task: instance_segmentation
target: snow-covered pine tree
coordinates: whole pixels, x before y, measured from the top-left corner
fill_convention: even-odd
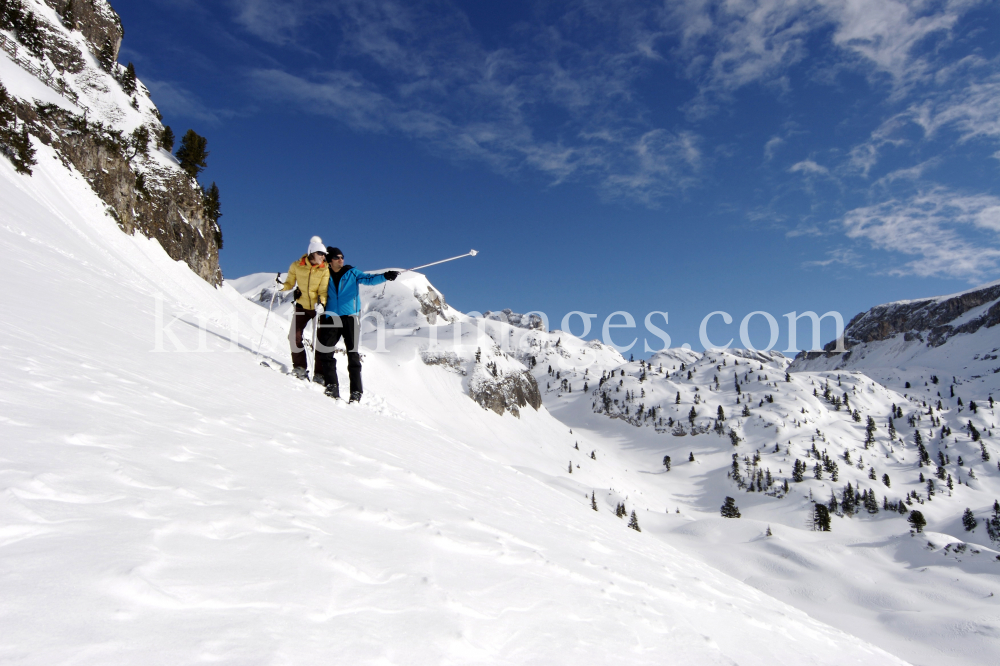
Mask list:
[[[973,531],[977,527],[978,521],[970,508],[966,508],[963,514],[962,521],[963,526],[966,531]]]
[[[123,90],[127,95],[131,96],[135,94],[137,88],[135,71],[133,63],[129,62],[124,72],[121,77],[120,84]]]
[[[724,498],[724,503],[720,508],[720,513],[723,518],[740,518],[741,514],[735,502],[734,498],[728,496]]]
[[[596,497],[594,491],[592,491],[591,500],[591,507],[593,511],[598,511],[598,507],[596,501]]]
[[[107,72],[112,72],[115,64],[115,56],[114,47],[110,39],[106,38],[98,55],[98,62],[102,69]]]
[[[642,532],[638,523],[635,511],[633,510],[631,513],[630,520],[628,524],[628,527],[638,532]]]

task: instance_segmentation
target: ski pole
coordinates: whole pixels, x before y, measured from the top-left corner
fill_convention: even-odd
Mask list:
[[[400,270],[400,272],[410,272],[448,262],[469,256],[473,257],[479,254],[477,250],[472,249],[469,253],[446,259],[426,264],[412,268]],[[383,288],[382,297],[385,293],[385,285]]]
[[[264,325],[260,339],[258,343],[257,348],[256,355],[260,358],[260,350],[268,321],[273,305],[274,300],[279,290],[275,290],[270,301],[267,315],[265,319]],[[280,273],[278,273],[275,278],[276,282],[280,282]]]
[[[473,257],[477,255],[478,251],[472,249],[469,253],[446,259],[430,263],[401,271],[402,272],[407,272],[414,271],[436,265],[456,260],[462,258],[471,256]]]

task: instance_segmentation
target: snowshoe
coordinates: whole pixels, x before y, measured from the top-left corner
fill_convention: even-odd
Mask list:
[[[326,396],[336,399],[340,399],[339,386],[336,384],[328,384],[324,392]]]
[[[359,391],[355,391],[350,394],[349,404],[350,403],[360,402],[363,394]]]

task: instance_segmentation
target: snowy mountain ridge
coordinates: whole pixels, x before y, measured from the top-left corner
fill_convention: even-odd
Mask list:
[[[218,223],[206,210],[205,194],[191,173],[185,172],[171,153],[173,138],[165,144],[165,126],[147,88],[135,77],[134,70],[116,62],[124,33],[121,21],[106,0],[19,0],[5,3],[4,24],[0,24],[0,84],[5,92],[0,94],[0,150],[15,160],[23,171],[31,171],[33,143],[53,147],[55,159],[82,174],[96,194],[105,202],[107,212],[125,233],[138,233],[158,240],[172,258],[186,262],[198,274],[215,285],[222,281],[217,257],[222,238]]]

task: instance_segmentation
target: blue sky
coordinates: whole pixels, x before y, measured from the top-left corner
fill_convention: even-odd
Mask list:
[[[480,256],[429,270],[427,275],[461,311],[509,308],[547,312],[554,326],[572,309],[598,314],[597,325],[614,310],[631,311],[640,323],[649,310],[669,311],[671,342],[699,347],[698,326],[715,309],[733,314],[733,325],[712,324],[715,342],[737,336],[740,319],[756,309],[774,313],[838,310],[845,319],[884,301],[949,293],[1000,277],[1000,12],[996,2],[865,0],[601,2],[396,2],[392,0],[120,0],[113,3],[127,30],[120,61],[131,61],[178,137],[190,127],[208,138],[211,157],[202,181],[221,187],[225,244],[221,259],[226,276],[285,269],[315,233],[344,250],[348,261],[364,269],[414,265],[478,249]],[[767,345],[767,327],[759,316],[749,330],[755,346]]]

